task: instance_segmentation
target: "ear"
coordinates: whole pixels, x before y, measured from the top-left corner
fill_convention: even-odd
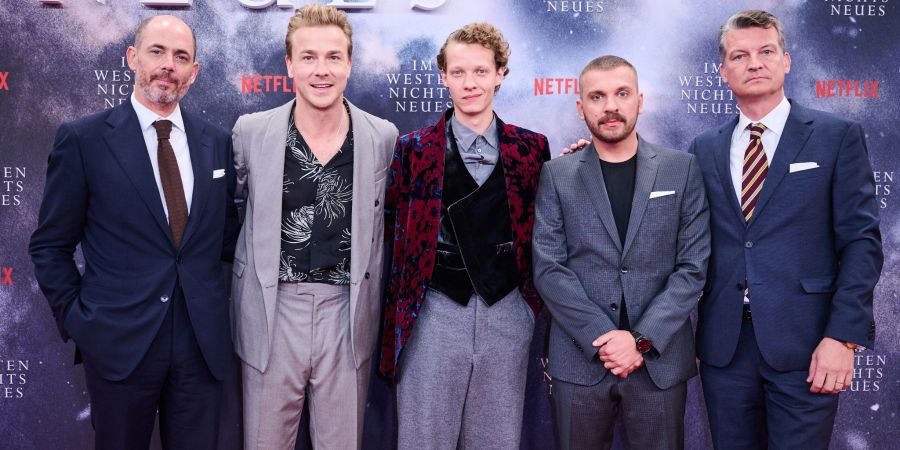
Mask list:
[[[285,57],[285,62],[286,68],[288,75],[289,78],[294,78],[294,76],[292,72],[292,60],[290,56],[291,55],[286,54]]]
[[[505,78],[505,74],[507,71],[506,66],[498,68],[498,78],[495,87],[499,87],[504,79]]]
[[[129,67],[132,71],[136,71],[136,65],[137,51],[134,46],[129,46],[126,51],[126,57],[127,63]]]
[[[199,73],[200,67],[199,63],[195,61],[193,64],[192,71],[191,80],[190,78],[189,84],[193,84],[196,80]]]
[[[585,118],[582,102],[580,98],[576,101],[577,112],[578,111],[579,116],[583,121]]]
[[[446,79],[446,72],[444,71],[440,71],[440,76],[441,82],[443,86],[448,87],[448,85]]]
[[[724,65],[725,64],[721,63],[718,66],[718,71],[719,75],[723,81],[727,84],[729,84],[727,75],[726,71],[722,70],[724,69]]]
[[[643,111],[643,94],[642,92],[638,94],[639,101],[638,108],[638,114],[641,114]]]
[[[789,53],[785,51],[784,55],[785,63],[785,74],[787,74],[790,72],[791,64],[791,58]]]

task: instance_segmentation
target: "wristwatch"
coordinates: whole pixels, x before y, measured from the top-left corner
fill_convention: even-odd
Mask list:
[[[643,354],[649,351],[652,347],[652,341],[638,332],[633,330],[631,333],[635,340],[636,346],[637,351]]]
[[[857,344],[850,342],[843,342],[843,345],[847,348],[854,351],[861,351],[865,349],[863,348]]]

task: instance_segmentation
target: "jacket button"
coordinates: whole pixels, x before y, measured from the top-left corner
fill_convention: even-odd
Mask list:
[[[379,206],[380,203],[379,200],[375,200],[375,203],[374,204],[376,207]]]
[[[747,248],[749,249],[753,247],[754,243],[752,241],[749,241],[745,242],[745,248]]]
[[[169,296],[165,295],[164,295],[160,297],[160,301],[164,303],[168,302],[169,300]]]
[[[366,272],[364,276],[365,279],[369,279],[370,277],[370,273],[368,272]]]
[[[616,311],[618,309],[618,305],[615,303],[611,303],[609,306],[612,311]]]
[[[628,273],[629,270],[628,267],[623,267],[620,269],[621,273],[625,274]]]

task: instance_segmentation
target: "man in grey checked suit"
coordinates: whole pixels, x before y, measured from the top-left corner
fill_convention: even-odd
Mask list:
[[[553,317],[549,353],[559,446],[563,448],[610,448],[616,414],[621,416],[631,448],[683,448],[683,422],[687,380],[697,373],[690,316],[703,287],[710,248],[708,208],[701,176],[693,155],[654,145],[640,138],[634,130],[643,103],[633,65],[618,56],[602,56],[590,62],[580,74],[581,96],[576,105],[592,134],[592,145],[580,152],[552,160],[544,165],[538,191],[533,241],[535,284]]]

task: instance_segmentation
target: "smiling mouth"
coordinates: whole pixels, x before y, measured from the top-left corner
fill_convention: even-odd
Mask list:
[[[315,89],[322,90],[330,88],[334,85],[333,84],[325,83],[320,83],[318,84],[314,84],[310,85]]]

